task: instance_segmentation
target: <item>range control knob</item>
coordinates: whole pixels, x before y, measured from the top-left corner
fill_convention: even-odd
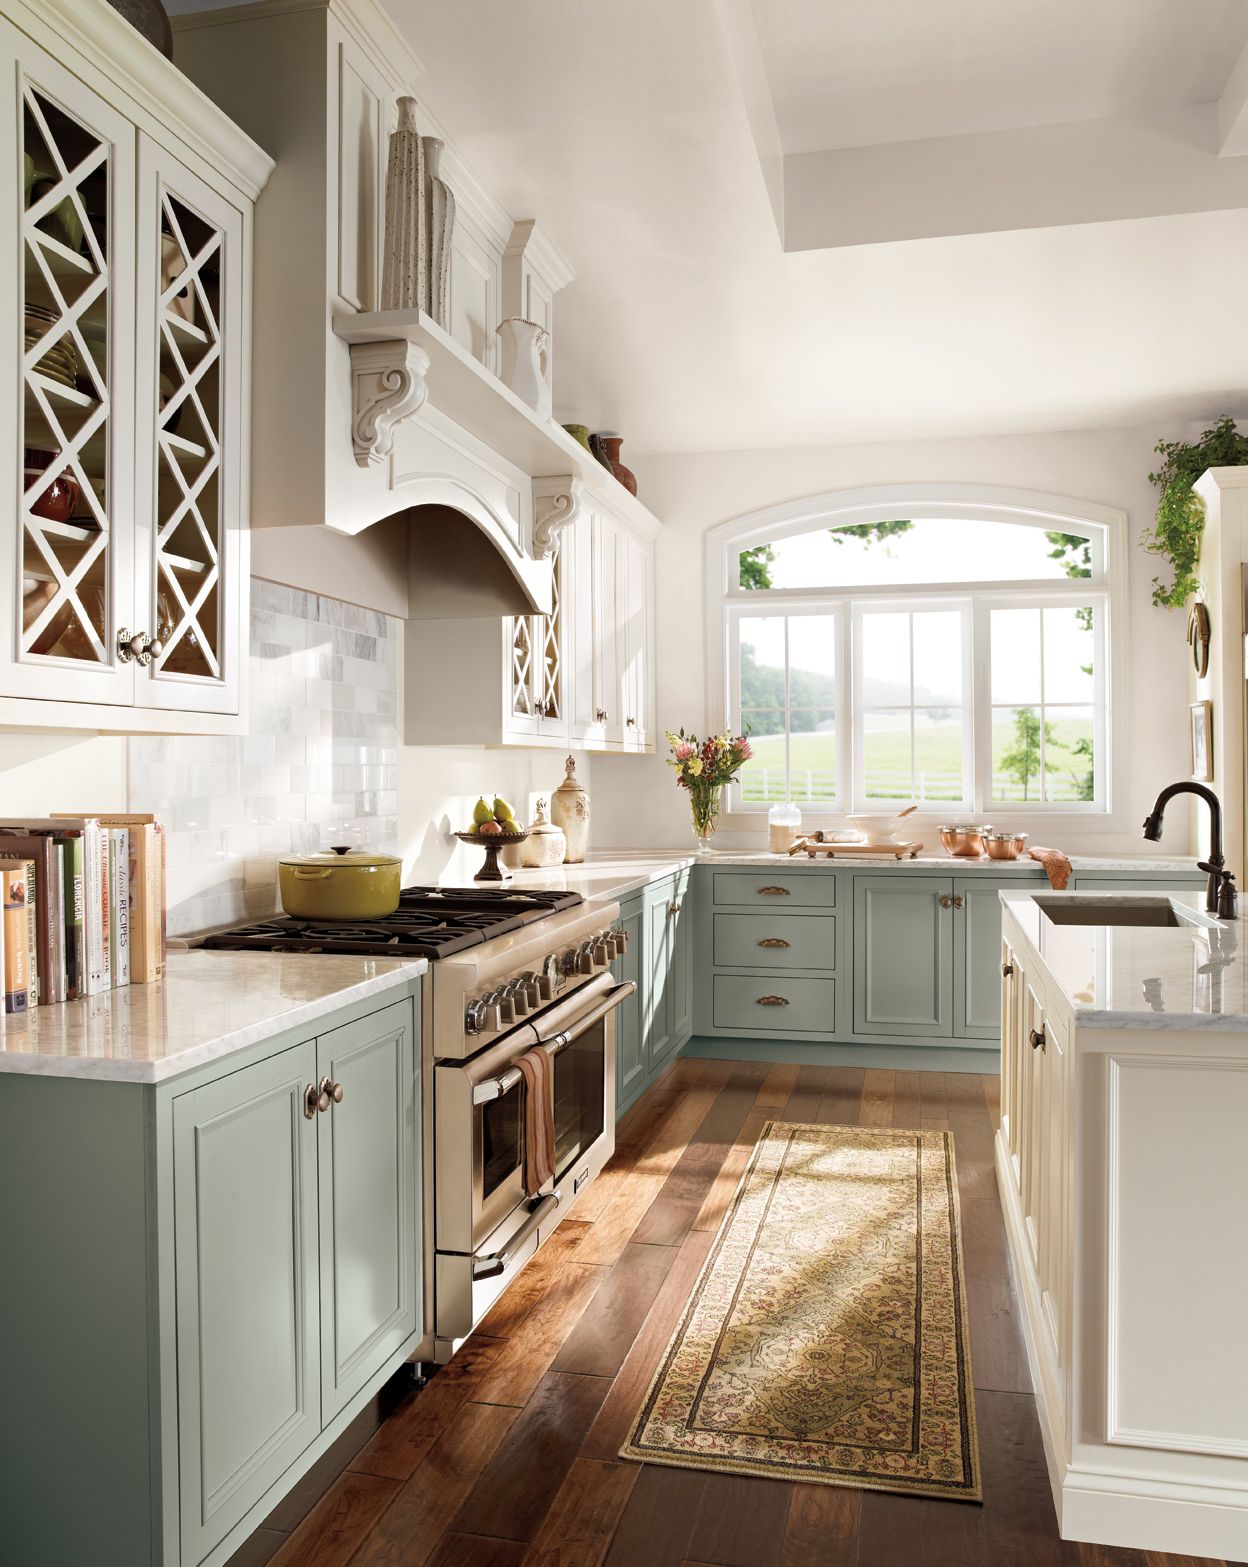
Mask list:
[[[593,945],[592,954],[595,963],[600,966],[608,966],[614,956],[614,946],[608,933],[597,939]]]
[[[582,944],[577,957],[577,971],[582,974],[593,974],[595,966],[592,944],[588,941]]]
[[[627,954],[629,943],[628,931],[622,926],[617,926],[613,934],[617,957]]]
[[[531,1009],[527,991],[521,979],[513,979],[505,986],[505,993],[506,999],[510,1000],[516,1018],[522,1018],[528,1014]]]
[[[526,973],[521,980],[521,991],[530,1010],[537,1008],[543,999],[537,975],[533,973]]]
[[[560,975],[559,959],[551,953],[546,959],[537,980],[539,992],[541,999],[547,1001],[554,999]]]
[[[486,1025],[486,1006],[484,1001],[478,998],[468,1002],[465,1011],[465,1031],[470,1034],[477,1034],[483,1031]]]

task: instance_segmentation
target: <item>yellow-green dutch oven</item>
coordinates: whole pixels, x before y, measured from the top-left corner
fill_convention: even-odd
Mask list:
[[[401,859],[384,853],[343,847],[286,858],[279,862],[279,881],[282,906],[289,916],[322,920],[355,920],[380,918],[395,912],[400,901]]]

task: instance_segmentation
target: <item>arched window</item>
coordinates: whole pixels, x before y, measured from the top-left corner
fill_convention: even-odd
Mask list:
[[[1122,643],[1125,514],[1104,507],[1031,493],[968,487],[898,485],[814,497],[733,520],[708,534],[709,623],[716,628],[710,661],[716,717],[749,730],[756,754],[733,789],[730,810],[759,813],[778,800],[793,799],[810,815],[919,806],[946,816],[970,812],[996,820],[1038,813],[1107,813],[1111,794],[1111,632]]]

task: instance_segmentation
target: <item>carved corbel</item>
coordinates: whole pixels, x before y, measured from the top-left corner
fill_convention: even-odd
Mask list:
[[[578,477],[564,476],[541,477],[533,479],[534,521],[532,540],[532,553],[536,560],[548,559],[554,551],[556,533],[572,524],[580,514],[582,485]]]
[[[395,426],[418,411],[428,396],[426,377],[431,358],[423,348],[402,339],[351,344],[350,350],[353,398],[352,438],[356,463],[363,468],[384,462],[393,450]]]

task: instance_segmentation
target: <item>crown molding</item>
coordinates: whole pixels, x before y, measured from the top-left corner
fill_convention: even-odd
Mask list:
[[[129,98],[146,119],[167,130],[210,167],[220,172],[244,195],[254,201],[262,191],[275,165],[271,158],[105,0],[6,0],[5,15],[26,33],[63,59],[66,48],[81,56],[86,65],[105,76]]]
[[[524,257],[555,293],[574,280],[575,272],[567,258],[536,219],[516,220],[503,253],[506,258]]]

